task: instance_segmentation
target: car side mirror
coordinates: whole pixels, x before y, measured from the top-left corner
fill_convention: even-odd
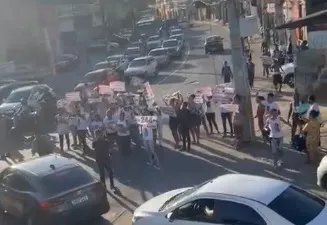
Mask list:
[[[173,222],[176,217],[176,213],[172,212],[170,212],[166,215],[166,219],[167,218],[169,222]]]

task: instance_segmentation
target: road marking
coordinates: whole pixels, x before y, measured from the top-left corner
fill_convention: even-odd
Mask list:
[[[190,54],[190,46],[188,42],[186,44],[187,49],[186,54],[186,55],[183,61],[178,68],[171,73],[167,76],[161,80],[154,84],[155,85],[157,85],[161,83],[178,72],[184,65],[187,61]]]

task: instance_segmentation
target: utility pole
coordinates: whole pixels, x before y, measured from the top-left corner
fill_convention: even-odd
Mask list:
[[[279,26],[283,24],[284,22],[283,5],[285,0],[275,0],[275,26]],[[277,31],[279,43],[281,45],[286,45],[286,41],[285,38],[286,38],[285,34],[285,30],[283,29],[284,30],[279,30]]]
[[[242,47],[241,38],[240,28],[239,5],[237,0],[227,0],[227,5],[229,21],[230,37],[232,53],[233,75],[234,85],[236,94],[241,95],[241,107],[244,111],[243,116],[244,116],[243,139],[246,143],[247,142],[251,141],[255,135],[254,128],[254,123],[253,118],[251,97],[248,79],[248,73]]]

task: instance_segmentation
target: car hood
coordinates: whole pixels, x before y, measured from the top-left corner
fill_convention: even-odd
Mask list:
[[[144,216],[148,213],[151,213],[158,212],[161,206],[168,200],[174,196],[185,191],[190,188],[181,188],[183,189],[178,189],[167,192],[157,196],[149,200],[144,203],[134,211],[134,216]]]
[[[130,67],[128,68],[127,68],[125,72],[127,73],[142,72],[146,70],[145,67],[131,67],[133,68]]]
[[[78,83],[74,89],[74,91],[80,91],[85,87],[85,83]],[[96,82],[88,82],[87,85],[90,86],[95,85]]]
[[[15,103],[2,103],[0,106],[0,114],[12,114],[16,112],[20,109],[21,105],[21,103],[19,102]]]
[[[325,224],[327,219],[327,207],[325,206],[323,210],[320,213],[320,214],[315,217],[312,221],[307,224],[308,225],[316,225]]]
[[[159,41],[151,41],[146,44],[150,45],[159,45],[162,43]]]

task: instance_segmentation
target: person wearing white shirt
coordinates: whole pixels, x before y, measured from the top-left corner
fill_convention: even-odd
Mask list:
[[[95,138],[95,131],[103,128],[103,121],[102,121],[100,116],[97,113],[95,116],[94,114],[94,118],[90,121],[89,127],[90,133],[91,133],[93,138]]]
[[[77,115],[72,115],[69,117],[69,121],[70,131],[73,137],[73,142],[72,147],[75,149],[79,145],[77,136],[78,136],[77,132],[78,120],[76,116]]]
[[[306,115],[306,119],[309,119],[310,117],[311,110],[312,111],[316,111],[320,113],[320,109],[318,104],[316,103],[316,99],[314,95],[310,95],[308,98],[308,102],[310,105]],[[322,119],[320,114],[319,113],[318,120],[320,122],[322,122]]]
[[[267,97],[267,101],[265,103],[265,114],[268,115],[269,115],[269,114],[273,109],[277,110],[280,115],[280,109],[278,105],[275,101],[275,97],[273,93],[268,93]]]
[[[131,140],[134,142],[135,146],[137,149],[141,148],[140,132],[140,128],[138,124],[137,123],[135,116],[136,116],[136,112],[135,111],[132,107],[128,106],[129,107],[125,107],[124,112],[125,110],[126,119],[129,125],[130,132],[131,136]]]
[[[131,143],[130,134],[129,125],[127,121],[125,116],[125,112],[121,111],[119,120],[117,122],[117,140],[118,148],[122,155],[127,158],[128,157],[130,156],[131,152]]]
[[[210,96],[209,95],[208,100],[206,103],[207,108],[206,113],[206,117],[209,124],[210,129],[210,133],[213,134],[213,126],[215,127],[216,131],[218,134],[220,133],[218,127],[217,123],[216,122],[215,113],[214,102],[212,100],[212,96]]]
[[[149,154],[149,160],[148,164],[154,166],[154,167],[159,169],[160,168],[160,164],[156,152],[155,154],[154,146],[153,133],[153,129],[145,126],[142,129],[142,135],[144,143],[145,148]]]
[[[78,125],[77,127],[77,131],[80,142],[82,144],[83,150],[83,154],[86,154],[88,147],[86,142],[86,138],[88,126],[88,123],[85,115],[83,115],[80,113],[78,113],[77,116]]]
[[[279,116],[278,111],[277,109],[273,109],[269,112],[271,116],[267,119],[266,123],[266,127],[269,131],[269,137],[271,141],[271,146],[272,150],[274,167],[282,166],[283,163],[282,159],[283,153],[283,134],[281,125],[281,121],[282,121],[286,123],[286,121]]]
[[[111,143],[112,145],[116,140],[117,132],[117,128],[116,123],[117,125],[117,120],[114,118],[112,110],[108,110],[106,114],[106,116],[103,121],[104,127],[105,127],[106,137]]]
[[[68,150],[70,149],[70,145],[69,132],[70,132],[68,116],[64,111],[60,111],[56,118],[57,120],[57,132],[59,136],[60,150],[63,151],[64,137],[65,137]]]
[[[226,124],[228,120],[228,122],[230,129],[230,135],[233,136],[233,128],[232,117],[233,113],[222,107],[219,107],[220,109],[222,125],[223,125],[223,137],[226,137],[227,135],[227,128]],[[231,101],[227,102],[219,102],[219,104],[230,104]]]

